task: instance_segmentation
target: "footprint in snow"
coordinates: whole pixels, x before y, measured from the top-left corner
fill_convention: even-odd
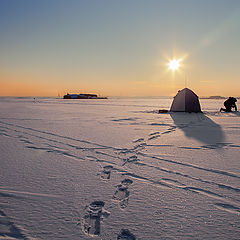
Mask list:
[[[134,182],[130,179],[125,179],[121,181],[122,185],[128,186],[132,184]]]
[[[152,140],[160,137],[162,136],[159,134],[157,135],[152,135],[152,136],[148,138],[148,140]]]
[[[161,133],[158,131],[156,132],[150,133],[149,136],[158,135]]]
[[[130,179],[125,179],[120,183],[122,184],[118,185],[116,190],[114,194],[112,199],[118,201],[119,203],[120,208],[122,209],[127,207],[130,193],[128,190],[129,185],[130,185],[134,182]]]
[[[133,147],[132,152],[140,151],[145,149],[147,145],[146,142],[143,142]]]
[[[117,239],[118,240],[136,240],[136,237],[127,229],[121,229],[121,232],[118,234]]]
[[[136,143],[144,141],[144,138],[140,138],[136,140],[131,141],[134,143]]]
[[[127,158],[123,159],[123,165],[122,163],[123,166],[128,163],[136,163],[138,161],[138,157],[135,155],[133,155]]]
[[[82,230],[86,235],[91,236],[97,236],[100,234],[101,228],[101,221],[103,217],[107,217],[111,214],[103,209],[103,208],[105,204],[103,201],[94,201],[88,206],[87,206],[85,215],[84,216],[81,221],[81,224]]]
[[[101,176],[102,179],[106,180],[110,179],[111,171],[113,168],[111,165],[106,165],[108,166],[104,166],[100,176]]]

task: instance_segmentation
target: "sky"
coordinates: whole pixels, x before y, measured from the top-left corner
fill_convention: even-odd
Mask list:
[[[102,96],[174,96],[179,89],[187,87],[193,90],[198,96],[210,96],[214,95],[229,96],[240,96],[240,46],[240,0],[234,0],[69,0],[0,0],[0,96],[61,96],[67,93],[96,93]],[[171,59],[181,59],[180,68],[174,72],[169,69],[168,64]]]

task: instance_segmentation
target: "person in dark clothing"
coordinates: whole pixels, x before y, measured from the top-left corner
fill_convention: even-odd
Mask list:
[[[236,105],[237,99],[233,97],[229,97],[224,103],[225,109],[223,108],[220,109],[220,113],[221,111],[230,112],[232,111],[232,108],[235,108],[235,111],[237,111],[237,107]]]

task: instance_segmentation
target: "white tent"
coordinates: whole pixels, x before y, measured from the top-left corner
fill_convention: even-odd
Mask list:
[[[187,88],[183,88],[185,89],[180,90],[174,98],[170,110],[172,112],[201,112],[201,109],[198,97],[193,91]]]

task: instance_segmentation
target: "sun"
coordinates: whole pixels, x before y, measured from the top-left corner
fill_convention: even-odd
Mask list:
[[[171,60],[168,64],[169,69],[171,69],[173,71],[177,70],[180,66],[180,61],[181,63],[182,59],[177,59],[179,60],[176,59]]]

